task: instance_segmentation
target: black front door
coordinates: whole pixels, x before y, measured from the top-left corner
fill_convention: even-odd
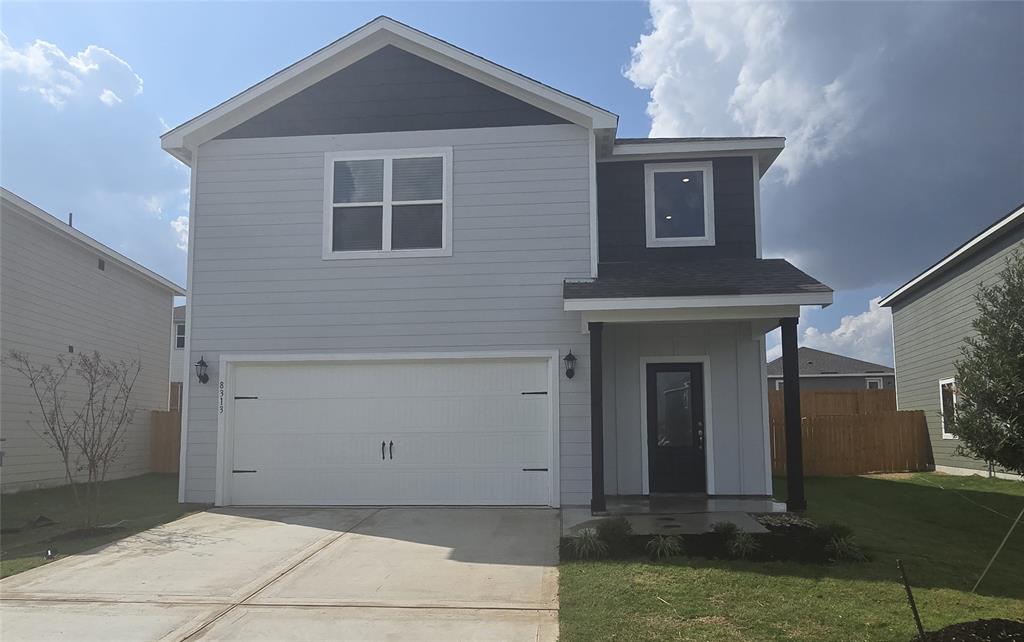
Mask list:
[[[650,493],[706,492],[705,460],[704,405],[702,366],[698,364],[671,363],[667,364],[648,364],[647,369],[647,428]]]

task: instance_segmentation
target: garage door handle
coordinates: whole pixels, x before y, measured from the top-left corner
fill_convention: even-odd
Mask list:
[[[385,458],[385,454],[386,442],[382,440],[381,448],[381,452],[382,460],[386,459]]]
[[[393,441],[392,441],[390,442],[389,443],[389,459],[393,459]]]

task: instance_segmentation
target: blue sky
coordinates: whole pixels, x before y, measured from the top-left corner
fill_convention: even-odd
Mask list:
[[[805,310],[800,337],[804,344],[891,363],[888,313],[870,304],[1024,199],[1024,75],[1019,28],[1024,21],[1023,3],[853,3],[689,4],[654,1],[649,3],[232,3],[4,4],[0,9],[0,85],[0,183],[59,217],[73,210],[78,228],[181,284],[185,281],[184,229],[187,222],[188,170],[159,149],[159,135],[383,13],[620,114],[619,136],[786,135],[789,146],[764,182],[765,255],[785,257],[837,289],[836,304],[824,310]]]

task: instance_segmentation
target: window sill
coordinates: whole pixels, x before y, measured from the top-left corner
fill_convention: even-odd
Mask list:
[[[423,258],[446,257],[452,256],[452,252],[450,248],[396,250],[382,251],[378,250],[366,251],[322,252],[322,260],[369,259],[410,258]]]
[[[675,247],[715,246],[715,241],[713,237],[687,237],[685,238],[647,238],[646,247],[651,248]]]

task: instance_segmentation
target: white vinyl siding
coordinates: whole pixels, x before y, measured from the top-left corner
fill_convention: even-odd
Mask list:
[[[217,368],[220,353],[322,353],[514,350],[571,350],[580,358],[575,379],[560,381],[560,484],[562,504],[586,504],[590,501],[589,343],[577,316],[562,311],[562,280],[590,277],[588,131],[575,125],[540,126],[210,141],[199,148],[193,247],[192,322],[188,339],[191,362],[203,355],[210,366],[211,383],[189,385],[186,501],[214,501],[217,442]],[[452,147],[452,256],[421,258],[388,257],[335,261],[322,261],[325,154],[338,151]]]
[[[132,395],[137,411],[127,434],[126,451],[113,467],[107,477],[116,478],[149,472],[150,410],[168,408],[169,347],[172,343],[171,313],[172,293],[108,257],[100,271],[97,253],[70,239],[58,231],[5,207],[0,217],[0,290],[3,298],[0,307],[0,352],[5,355],[13,349],[25,352],[38,362],[54,363],[57,353],[68,355],[68,346],[74,346],[74,354],[98,350],[104,358],[120,359],[141,358],[142,369]],[[4,365],[1,377],[0,421],[4,440],[0,446],[4,452],[2,482],[4,492],[65,484],[64,471],[59,455],[28,424],[40,422],[38,405],[21,374]],[[73,397],[83,390],[72,382],[69,389]]]

